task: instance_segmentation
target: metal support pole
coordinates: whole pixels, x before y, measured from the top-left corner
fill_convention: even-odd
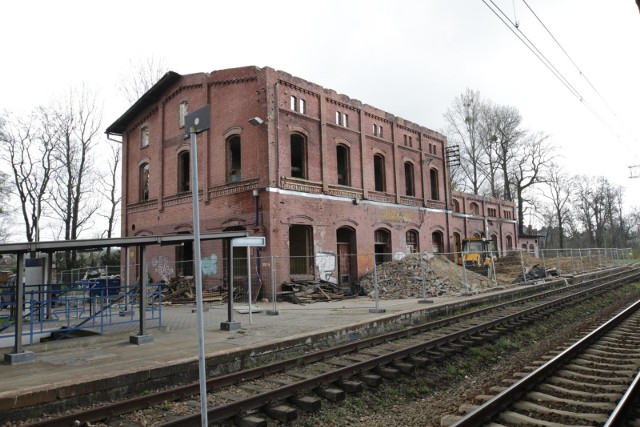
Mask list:
[[[379,286],[377,276],[377,265],[375,257],[376,257],[376,254],[374,254],[374,289],[375,303],[375,307],[369,309],[370,314],[371,313],[382,313],[386,312],[386,310],[379,307]]]
[[[19,354],[23,352],[22,342],[23,322],[24,291],[24,253],[20,252],[17,255],[17,263],[15,283],[14,289],[15,295],[14,301],[15,301],[14,311],[15,317],[15,328],[13,354]]]
[[[208,421],[206,377],[206,366],[204,336],[203,307],[202,286],[201,252],[200,233],[199,206],[198,164],[197,161],[197,138],[195,128],[191,128],[190,131],[191,153],[191,164],[193,220],[194,240],[194,277],[196,289],[197,316],[198,330],[199,370],[201,421],[201,426],[208,426]]]
[[[272,310],[267,310],[266,314],[271,315],[278,315],[279,313],[277,308],[276,277],[276,272],[275,257],[271,254],[271,284],[272,300],[273,306]]]
[[[247,247],[247,261],[248,283],[248,288],[249,310],[249,323],[251,326],[252,322],[252,292],[251,269],[251,247]]]

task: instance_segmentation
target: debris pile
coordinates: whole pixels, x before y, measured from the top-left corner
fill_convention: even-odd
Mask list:
[[[163,302],[174,303],[193,303],[196,298],[196,291],[193,276],[183,276],[185,277],[171,278],[170,280],[162,289],[162,298]],[[227,299],[228,292],[221,289],[209,291],[203,291],[203,301],[205,302],[222,301]]]
[[[290,302],[297,304],[302,304],[323,301],[328,301],[341,300],[351,296],[337,285],[323,281],[294,281],[292,282],[284,282],[282,285],[282,290],[281,294],[284,300]]]
[[[459,294],[466,291],[478,291],[493,286],[492,281],[488,278],[470,271],[466,272],[466,286],[465,282],[465,273],[462,268],[441,255],[413,254],[407,256],[401,260],[384,263],[376,266],[376,272],[380,299],[392,299],[419,298],[423,297],[423,275],[424,273],[425,297],[433,297]],[[359,286],[365,294],[373,296],[375,291],[374,278],[374,271],[370,271],[359,278]]]
[[[526,270],[526,273],[521,272],[518,276],[513,282],[515,284],[524,284],[533,282],[553,276],[558,276],[557,269],[553,268],[549,269],[545,269],[542,265],[537,264]]]

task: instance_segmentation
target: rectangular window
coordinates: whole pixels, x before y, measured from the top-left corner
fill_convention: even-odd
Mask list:
[[[146,126],[141,129],[141,136],[140,143],[141,147],[147,147],[149,144],[149,130],[148,126]]]
[[[378,127],[379,131],[379,135],[377,135],[381,138],[383,138],[383,127],[381,126]]]
[[[348,128],[349,126],[349,119],[347,114],[343,114],[343,126]]]
[[[182,129],[185,125],[185,117],[188,113],[188,101],[184,101],[180,103],[179,110],[179,125]]]
[[[335,116],[335,121],[336,125],[341,125],[341,113],[336,111]]]
[[[304,99],[299,99],[299,108],[298,112],[302,114],[306,114],[306,103]]]
[[[290,108],[292,111],[296,111],[297,102],[297,98],[294,96],[290,96]]]

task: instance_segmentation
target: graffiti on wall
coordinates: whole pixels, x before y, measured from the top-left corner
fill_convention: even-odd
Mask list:
[[[318,252],[315,256],[315,266],[319,276],[320,280],[335,284],[339,283],[338,282],[337,278],[332,275],[336,269],[336,254],[329,252]]]
[[[205,257],[202,261],[202,274],[205,276],[214,276],[217,272],[218,262],[218,258],[216,254],[212,253],[209,257]]]
[[[173,277],[174,272],[173,268],[169,265],[169,261],[167,257],[163,256],[154,256],[152,259],[151,264],[155,272],[161,276],[162,280],[168,281],[170,277]]]

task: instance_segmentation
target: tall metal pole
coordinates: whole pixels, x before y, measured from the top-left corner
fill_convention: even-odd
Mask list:
[[[194,256],[195,272],[194,277],[196,289],[197,315],[199,350],[199,371],[200,393],[201,421],[202,426],[208,426],[206,375],[206,367],[204,337],[203,312],[202,281],[201,259],[200,238],[200,229],[198,187],[197,143],[196,128],[192,127],[190,131],[192,175],[192,193],[193,215],[194,247]]]

